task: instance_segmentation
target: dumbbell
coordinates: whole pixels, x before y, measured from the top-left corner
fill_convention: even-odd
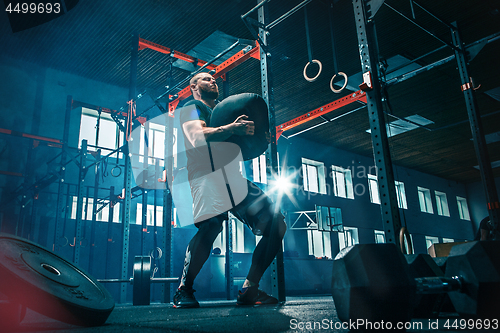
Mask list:
[[[500,294],[500,259],[498,255],[500,248],[499,242],[472,242],[458,245],[453,248],[448,259],[445,276],[413,278],[404,257],[395,244],[364,244],[346,248],[338,254],[333,263],[332,293],[339,319],[343,321],[362,319],[372,321],[404,322],[412,318],[417,295],[448,293],[456,310],[460,315],[484,318],[499,318],[499,309],[490,306],[498,301]]]
[[[126,279],[98,279],[97,282],[110,283],[131,283],[133,286],[133,305],[150,305],[150,289],[151,283],[169,283],[178,282],[179,278],[174,277],[166,278],[151,278],[151,256],[134,256],[133,277]]]
[[[413,317],[418,318],[436,318],[443,309],[443,305],[450,302],[447,294],[416,294],[413,312]],[[437,264],[429,254],[412,254],[403,256],[405,258],[410,270],[410,274],[412,278],[444,276],[444,272]],[[447,312],[455,312],[454,309],[446,309]]]

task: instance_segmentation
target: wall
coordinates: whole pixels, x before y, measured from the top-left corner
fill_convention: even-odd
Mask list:
[[[482,182],[474,182],[476,183],[467,184],[467,199],[469,206],[471,217],[474,224],[474,230],[478,229],[480,221],[485,217],[488,216],[488,210],[487,208],[485,190]],[[500,178],[496,178],[495,181],[497,193],[500,193]]]

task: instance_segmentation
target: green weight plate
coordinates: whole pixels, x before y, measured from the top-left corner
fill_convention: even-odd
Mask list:
[[[104,324],[114,307],[114,300],[108,291],[93,278],[73,264],[50,251],[30,241],[7,234],[0,234],[0,291],[6,295],[12,301],[23,305],[49,317],[68,323],[86,326],[95,326]]]

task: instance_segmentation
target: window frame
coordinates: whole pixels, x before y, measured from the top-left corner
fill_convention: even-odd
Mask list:
[[[434,214],[433,206],[432,201],[431,192],[429,189],[418,186],[417,188],[419,200],[420,208],[421,212],[429,213],[430,214]]]
[[[314,193],[325,194],[327,193],[326,188],[326,170],[325,166],[323,162],[316,161],[305,158],[302,158],[302,169],[303,187],[304,191],[306,191]],[[317,190],[311,188],[311,186],[309,170],[313,170],[313,167],[316,171],[315,183],[317,184]]]
[[[457,196],[456,197],[459,214],[460,219],[463,220],[470,221],[470,213],[468,207],[467,199],[463,197]]]
[[[345,169],[339,166],[332,165],[331,167],[332,171],[331,175],[333,183],[334,194],[335,196],[350,199],[354,199],[354,194],[352,177],[352,173],[350,169]],[[339,182],[339,177],[341,174],[343,178],[343,182]],[[341,192],[339,187],[343,190]]]
[[[441,216],[450,217],[449,207],[447,199],[446,193],[442,192],[436,190],[435,193],[436,204],[437,210],[437,214]]]

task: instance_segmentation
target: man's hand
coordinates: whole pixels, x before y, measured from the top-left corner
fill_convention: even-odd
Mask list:
[[[252,121],[244,120],[249,118],[245,115],[240,115],[231,125],[233,134],[240,135],[254,135],[255,127],[254,122]]]

